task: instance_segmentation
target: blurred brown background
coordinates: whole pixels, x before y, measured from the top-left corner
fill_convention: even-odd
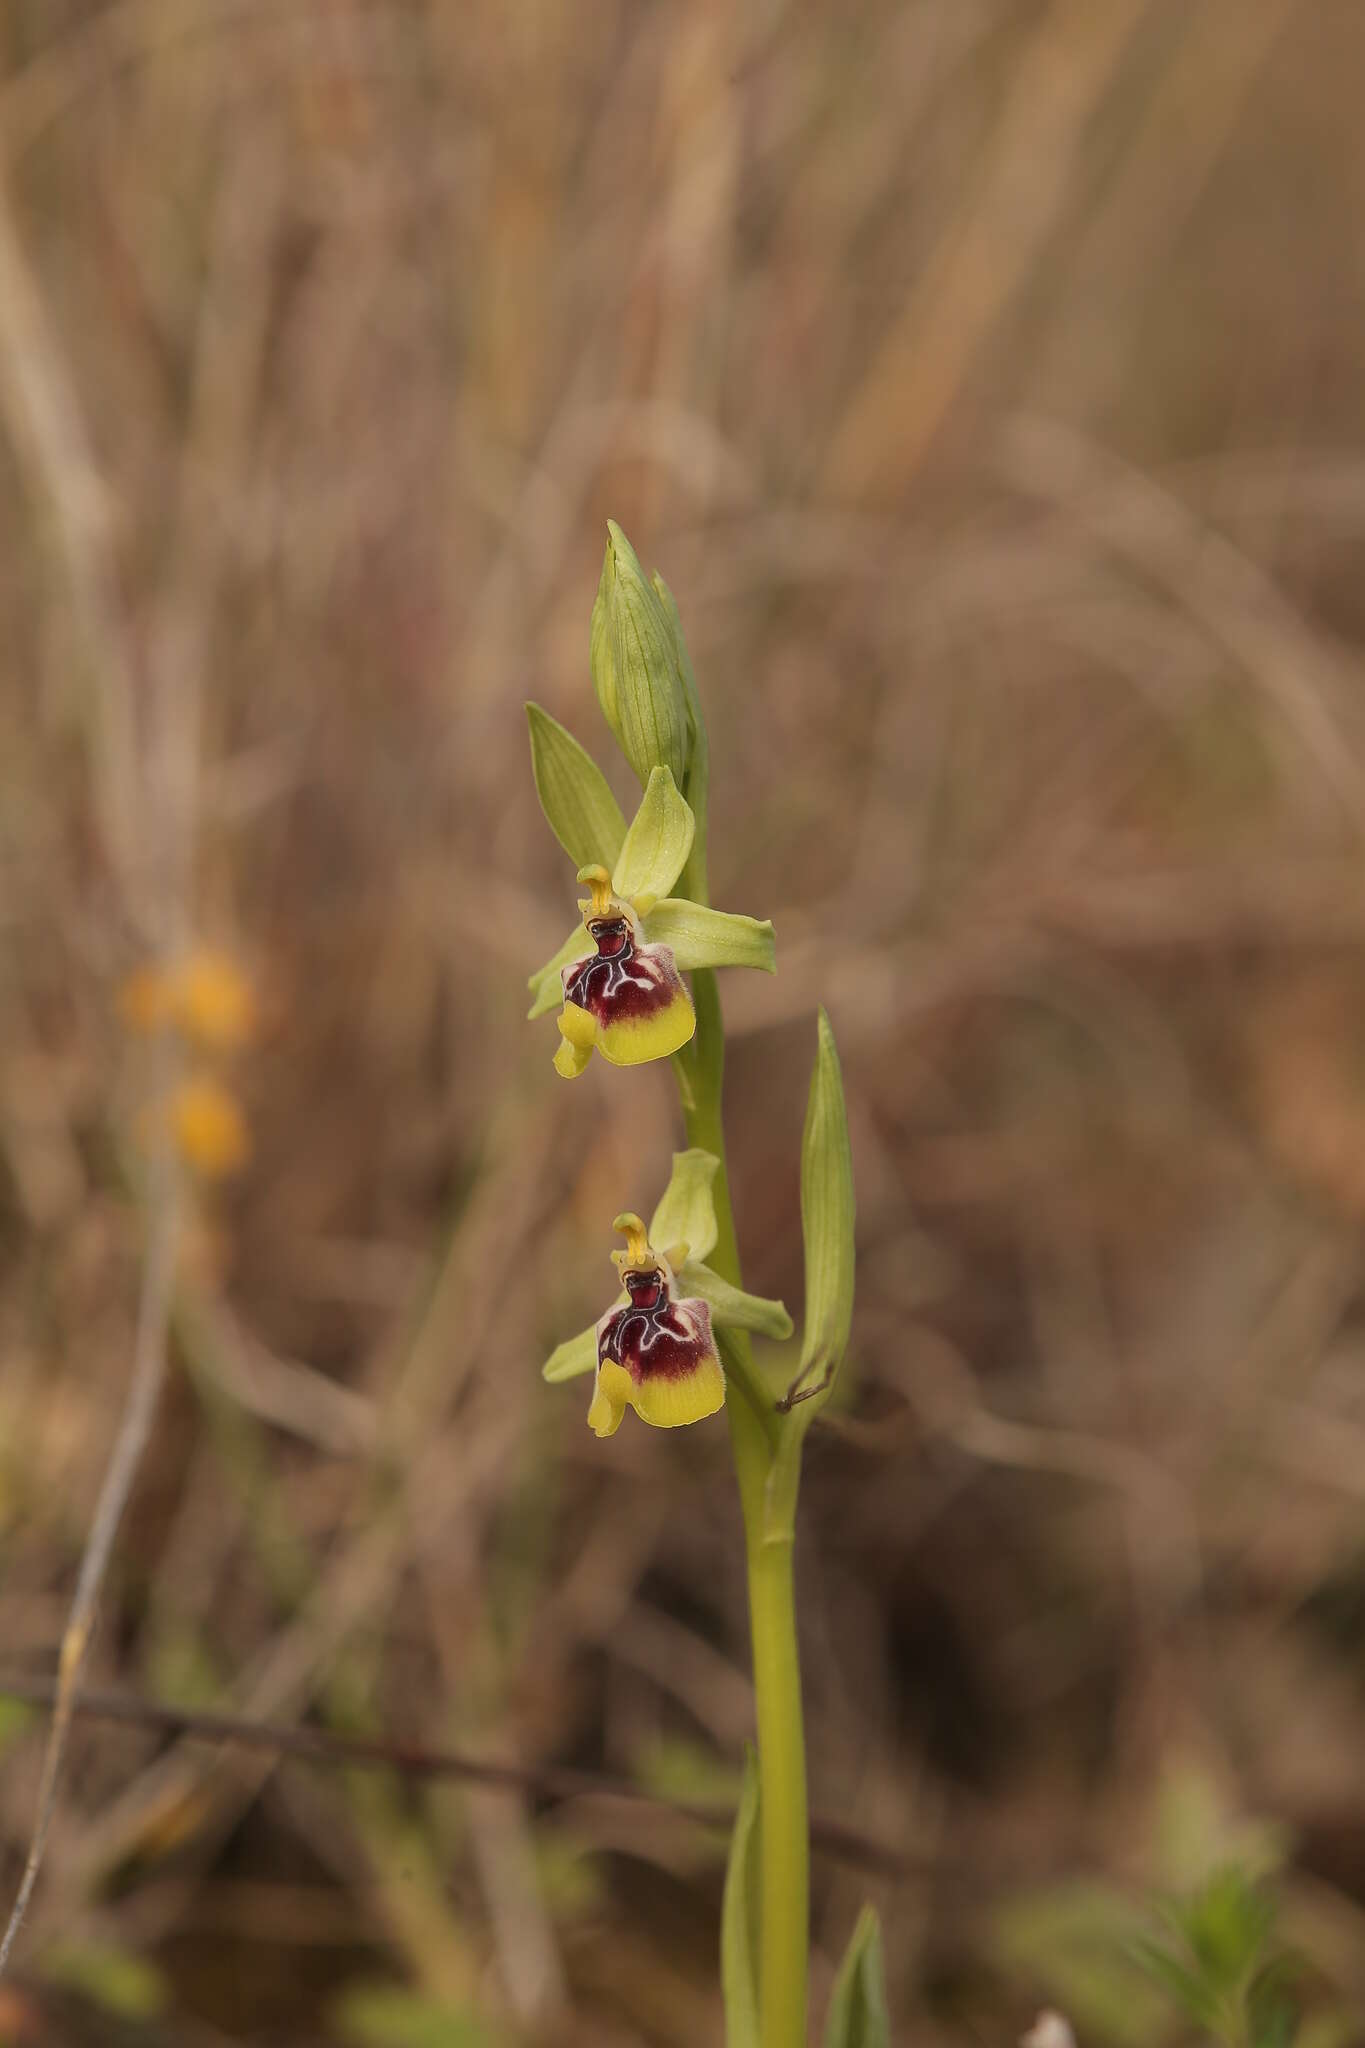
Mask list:
[[[167,1391],[112,1566],[88,1680],[152,1698],[589,1770],[695,1800],[730,1798],[752,1714],[737,1513],[723,1427],[590,1437],[586,1386],[543,1387],[544,1353],[606,1305],[611,1216],[655,1200],[680,1130],[662,1071],[555,1081],[553,1022],[523,1025],[524,979],[566,930],[574,884],[535,806],[520,704],[534,694],[609,763],[587,672],[587,625],[609,513],[677,594],[712,728],[715,901],[776,920],[780,976],[729,978],[730,1136],[748,1284],[800,1307],[797,1157],[815,1003],[828,1004],[845,1059],[860,1201],[860,1287],[847,1400],[811,1441],[799,1549],[814,1803],[905,1858],[896,1877],[815,1861],[816,2012],[862,1896],[881,1907],[900,2040],[1011,2044],[1046,1997],[1098,2048],[1187,2039],[1121,1957],[1152,1896],[1233,1853],[1273,1867],[1327,2043],[1351,2041],[1365,1996],[1365,697],[1365,169],[1359,0],[769,0],[757,7],[331,0],[11,0],[0,22],[0,1661],[49,1672],[131,1369],[159,1057],[127,1020],[126,977],[165,947],[212,946],[249,976],[257,1029],[205,1063],[252,1144],[243,1170],[186,1190]],[[718,2043],[716,1837],[608,1795],[555,1800],[249,1757],[82,1721],[18,1972],[0,1988],[0,2039],[69,2043]],[[0,1830],[7,1903],[30,1829],[44,1718],[0,1702]]]

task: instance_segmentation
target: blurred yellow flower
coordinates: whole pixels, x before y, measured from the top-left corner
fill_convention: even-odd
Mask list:
[[[187,1035],[208,1046],[226,1049],[242,1045],[253,1033],[255,1022],[255,1004],[250,984],[236,963],[226,954],[202,950],[192,955],[183,965],[178,976],[177,1018]]]
[[[244,1117],[234,1095],[219,1082],[209,1075],[195,1075],[182,1082],[172,1095],[169,1107],[171,1129],[176,1147],[187,1164],[206,1178],[224,1177],[240,1168],[250,1155],[250,1138]]]
[[[218,1051],[240,1047],[253,1033],[256,1016],[255,1003],[249,981],[234,961],[224,953],[201,948],[170,968],[150,964],[135,971],[124,983],[119,994],[119,1012],[128,1029],[148,1033],[174,1026],[195,1042]]]
[[[171,1022],[174,1012],[174,989],[172,979],[162,970],[154,966],[145,966],[136,970],[123,982],[118,995],[118,1010],[121,1020],[128,1029],[149,1034],[163,1029]]]

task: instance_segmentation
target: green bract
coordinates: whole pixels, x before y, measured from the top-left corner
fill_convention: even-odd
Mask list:
[[[577,867],[599,861],[608,868],[616,860],[626,836],[626,821],[600,769],[573,736],[537,704],[527,703],[534,780],[542,808],[557,838]]]
[[[746,1747],[742,1792],[730,1846],[723,1892],[721,1938],[721,1971],[727,2048],[760,2048],[759,1979],[761,1944],[761,1907],[759,1843],[759,1779],[756,1755],[751,1747]]]
[[[832,1993],[824,2038],[824,2048],[890,2048],[890,2025],[885,1991],[879,1920],[874,1908],[865,1905],[856,1924]]]
[[[753,1330],[780,1340],[790,1336],[793,1325],[782,1302],[751,1295],[725,1281],[703,1262],[716,1245],[717,1225],[712,1188],[720,1163],[714,1155],[696,1147],[674,1155],[671,1179],[649,1223],[648,1238],[673,1262],[680,1295],[708,1302],[717,1327]],[[592,1371],[597,1363],[596,1324],[557,1346],[543,1367],[543,1377],[555,1383]],[[628,1298],[622,1293],[612,1305],[617,1307]]]
[[[692,721],[674,623],[621,528],[609,520],[607,548],[590,627],[590,665],[601,709],[628,762],[644,785],[655,767],[667,767],[680,789],[684,785],[689,763]]]
[[[855,1209],[851,1154],[840,1065],[828,1017],[822,1006],[819,1012],[817,1050],[809,1094],[802,1149],[801,1198],[805,1261],[805,1320],[799,1371],[782,1406],[789,1407],[800,1401],[816,1409],[827,1397],[847,1348],[854,1297],[854,1241]]]

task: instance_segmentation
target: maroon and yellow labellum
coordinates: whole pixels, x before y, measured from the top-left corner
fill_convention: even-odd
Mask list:
[[[653,1251],[639,1217],[624,1214],[614,1225],[628,1236],[627,1251],[613,1254],[629,1300],[609,1311],[597,1325],[597,1367],[594,1394],[587,1421],[596,1434],[605,1438],[616,1431],[628,1406],[645,1422],[658,1427],[674,1427],[697,1421],[720,1410],[725,1400],[725,1381],[712,1330],[710,1307],[701,1299],[679,1299],[670,1259]]]
[[[582,1072],[595,1048],[612,1065],[631,1065],[666,1057],[688,1042],[695,1032],[695,1012],[669,946],[642,943],[632,907],[612,895],[605,869],[585,871],[593,895],[580,906],[595,952],[560,970],[565,1002],[558,1021],[562,1039],[554,1066],[569,1079]]]

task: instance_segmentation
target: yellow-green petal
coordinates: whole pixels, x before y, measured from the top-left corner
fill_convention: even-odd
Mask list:
[[[689,1259],[677,1274],[678,1295],[702,1299],[711,1307],[714,1322],[719,1326],[745,1329],[779,1340],[789,1338],[793,1331],[792,1319],[781,1301],[752,1295],[730,1284],[705,1265]]]
[[[711,967],[746,967],[775,972],[774,931],[770,921],[720,911],[680,898],[665,897],[651,908],[644,920],[644,935],[648,943],[669,945],[680,971]]]
[[[639,807],[629,827],[612,872],[611,883],[615,896],[626,899],[667,897],[682,870],[692,846],[695,828],[694,816],[666,767],[652,769]]]
[[[673,1154],[671,1179],[650,1221],[649,1241],[661,1249],[684,1242],[694,1262],[705,1261],[714,1247],[718,1235],[713,1190],[719,1162],[715,1155],[697,1147]]]

